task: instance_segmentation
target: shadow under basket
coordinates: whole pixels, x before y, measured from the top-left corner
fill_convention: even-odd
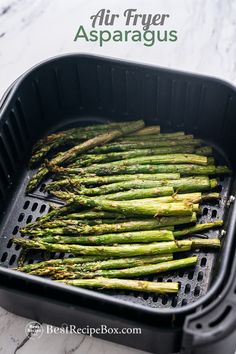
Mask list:
[[[206,234],[210,237],[221,237],[223,247],[218,252],[199,250],[189,253],[198,255],[198,264],[195,268],[139,278],[156,281],[177,281],[181,285],[178,295],[161,295],[123,291],[95,291],[71,287],[48,280],[14,271],[21,251],[20,247],[12,243],[12,237],[19,235],[20,228],[48,212],[50,201],[58,202],[44,193],[42,184],[33,194],[25,195],[25,189],[32,172],[27,168],[33,143],[44,135],[60,129],[97,123],[143,119],[147,125],[159,124],[163,132],[172,132],[181,130],[194,135],[214,147],[216,162],[222,164],[229,164],[234,172],[236,163],[236,89],[228,84],[216,79],[115,60],[84,55],[65,55],[41,63],[20,77],[5,94],[0,104],[0,196],[1,200],[0,241],[0,305],[12,312],[35,320],[60,326],[64,323],[73,324],[80,328],[88,326],[98,328],[102,325],[112,328],[141,328],[141,334],[120,335],[111,330],[107,333],[100,334],[101,338],[160,354],[221,353],[233,354],[236,346],[235,339],[236,282],[235,231],[236,208],[234,204],[234,176],[219,177],[220,203],[202,203],[200,223],[224,218],[225,233],[213,229]],[[27,251],[26,262],[31,263],[51,257],[69,257],[63,254],[48,254],[38,251]]]

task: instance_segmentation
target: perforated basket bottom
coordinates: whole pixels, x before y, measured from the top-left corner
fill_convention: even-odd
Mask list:
[[[178,295],[161,295],[138,292],[124,291],[102,291],[105,293],[124,300],[137,303],[154,308],[174,308],[184,306],[195,301],[206,294],[209,288],[217,263],[220,259],[220,255],[221,251],[212,251],[196,250],[193,252],[189,252],[184,255],[188,256],[193,255],[198,255],[198,262],[195,267],[182,270],[178,270],[156,275],[144,277],[139,277],[139,279],[158,281],[170,281],[179,282],[180,288]],[[29,196],[25,195],[25,188],[32,173],[27,171],[22,184],[18,190],[18,193],[11,207],[10,213],[5,218],[3,224],[0,229],[0,258],[1,266],[8,267],[16,267],[21,251],[19,246],[12,243],[12,237],[16,236],[20,237],[19,229],[25,225],[35,220],[44,214],[48,212],[50,203],[53,199],[48,197],[43,191],[43,185],[33,194]],[[221,177],[219,180],[219,190],[221,193],[221,198],[220,202],[215,204],[209,203],[202,204],[201,209],[202,213],[199,222],[207,222],[219,219],[225,218],[226,208],[226,202],[231,183],[231,177]],[[40,251],[31,251],[26,252],[26,263],[31,263],[51,258],[68,257],[73,255],[59,253],[55,254],[51,254]],[[218,230],[211,230],[206,233],[210,238],[220,237]],[[218,162],[223,163],[221,158],[217,157]],[[177,256],[182,257],[183,253]]]

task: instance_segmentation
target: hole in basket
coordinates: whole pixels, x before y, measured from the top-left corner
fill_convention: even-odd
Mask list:
[[[202,267],[206,266],[207,261],[206,257],[203,257],[201,260],[200,264]]]
[[[21,247],[21,246],[17,244],[16,246],[15,244],[15,250],[18,251]]]
[[[16,258],[16,256],[17,255],[13,254],[10,259],[9,264],[11,265],[15,262]]]
[[[179,270],[178,274],[180,278],[181,276],[181,279],[184,275],[185,271],[183,270]]]
[[[12,233],[14,235],[16,235],[19,230],[19,226],[15,226]]]
[[[194,296],[197,296],[195,297],[199,296],[200,292],[200,290],[201,290],[199,286],[196,286],[194,292]]]
[[[19,222],[23,221],[25,214],[23,213],[21,213],[18,218],[18,222]]]
[[[176,297],[175,296],[172,300],[172,304],[171,302],[172,307],[176,307],[177,306],[177,302],[178,298]]]
[[[205,217],[208,213],[208,208],[204,207],[203,210],[203,214]]]
[[[5,262],[5,261],[7,258],[8,253],[6,252],[4,252],[1,258],[1,261],[4,262]]]
[[[214,211],[213,209],[211,215],[213,219],[214,218],[217,216],[217,210],[214,209]]]
[[[23,208],[25,210],[29,207],[30,203],[30,201],[26,200],[28,201],[25,201]]]
[[[194,271],[190,270],[192,271],[189,271],[188,275],[188,279],[191,280],[192,280],[194,275]]]
[[[199,281],[201,281],[203,278],[203,273],[201,270],[198,274],[197,279]]]
[[[39,190],[41,192],[43,192],[45,188],[46,184],[43,183],[40,187]]]
[[[213,321],[209,323],[209,327],[213,327],[224,321],[225,318],[227,317],[231,310],[232,309],[231,306],[227,306],[223,312]]]
[[[34,261],[35,260],[30,258],[28,261],[28,264],[32,264]]]
[[[190,284],[186,284],[184,292],[186,293],[184,294],[188,294],[189,293],[191,289],[191,285]]]
[[[31,222],[32,220],[32,215],[29,215],[27,218],[26,222],[27,224]]]
[[[39,213],[43,213],[46,209],[46,205],[44,204],[42,205],[41,206],[39,211],[41,212]]]
[[[10,239],[7,244],[7,248],[11,248],[12,244],[13,244],[13,240],[11,239]]]
[[[168,296],[164,295],[162,299],[162,304],[165,305],[167,304],[168,300]]]
[[[202,324],[201,323],[197,323],[196,326],[197,329],[202,329]]]
[[[185,299],[183,299],[181,303],[181,306],[183,306],[187,305],[187,300]]]
[[[35,211],[37,208],[38,207],[38,203],[36,202],[34,203],[33,204],[33,205],[31,209],[33,211]]]

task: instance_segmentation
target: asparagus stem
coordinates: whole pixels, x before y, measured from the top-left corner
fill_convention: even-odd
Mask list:
[[[148,244],[126,244],[115,246],[95,246],[73,245],[53,244],[44,242],[40,242],[32,240],[20,238],[14,238],[14,242],[25,248],[38,249],[44,250],[52,252],[70,252],[74,254],[89,255],[93,256],[100,255],[110,257],[126,257],[144,255],[148,255],[165,254],[191,250],[191,248],[195,246],[200,247],[207,247],[220,248],[220,239],[211,239],[197,240],[197,242],[190,240],[173,241],[163,242],[155,242]]]
[[[65,280],[57,280],[60,282],[70,285],[87,288],[115,289],[122,289],[127,290],[147,292],[164,293],[177,293],[179,289],[179,284],[175,282],[165,282],[167,283],[161,282],[162,283],[137,280],[138,281],[132,280],[113,279],[101,278],[97,278],[95,279],[87,279]]]
[[[174,260],[160,263],[156,264],[152,264],[134,267],[122,269],[99,270],[92,272],[71,271],[65,272],[67,271],[61,271],[54,274],[54,277],[58,279],[67,278],[94,278],[102,276],[108,278],[129,278],[148,275],[152,274],[156,274],[182,268],[193,266],[197,264],[198,257],[194,256],[195,257],[190,257],[182,259]]]
[[[128,134],[137,130],[143,127],[144,123],[143,121],[137,121],[135,122],[131,122],[124,127],[120,127],[120,128],[116,130],[112,130],[106,133],[97,136],[77,145],[70,149],[64,152],[60,153],[52,159],[51,164],[67,164],[77,156],[97,146],[100,146],[125,134]],[[48,171],[48,167],[44,164],[39,170],[34,177],[33,177],[28,185],[27,190],[29,192],[35,189],[39,184],[43,178],[47,175]]]
[[[215,220],[217,221],[207,223],[199,224],[197,224],[191,227],[181,230],[179,230],[174,232],[174,236],[177,237],[184,236],[190,234],[198,233],[202,231],[207,230],[214,228],[218,228],[222,226],[223,224],[223,220]]]
[[[30,274],[35,275],[49,275],[51,276],[59,271],[59,272],[64,271],[68,272],[69,271],[78,271],[83,272],[90,271],[94,271],[102,269],[118,269],[135,267],[150,264],[154,264],[168,261],[173,260],[173,254],[162,254],[164,255],[149,256],[131,257],[127,258],[111,259],[95,262],[90,262],[82,264],[64,264],[56,266],[46,265],[30,270]],[[18,268],[18,270],[22,270],[22,268]]]
[[[65,234],[61,234],[64,236],[52,236],[55,234],[51,233],[44,237],[45,234],[40,234],[37,236],[44,236],[34,240],[37,241],[51,243],[70,244],[93,245],[98,245],[130,243],[144,243],[164,241],[170,241],[174,240],[173,232],[165,230],[150,230],[146,231],[140,231],[128,232],[113,234],[107,234],[96,236],[66,236]],[[57,234],[60,235],[60,233]]]

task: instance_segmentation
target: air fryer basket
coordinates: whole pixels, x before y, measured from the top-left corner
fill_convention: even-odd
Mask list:
[[[219,231],[209,231],[209,237],[222,237],[222,248],[220,253],[199,251],[193,252],[200,257],[197,265],[194,269],[181,270],[143,279],[178,281],[182,285],[178,296],[157,295],[122,291],[98,292],[70,287],[43,279],[16,272],[10,269],[16,266],[20,251],[18,245],[12,245],[12,235],[18,235],[20,227],[34,220],[48,211],[50,199],[43,191],[43,184],[33,194],[25,195],[25,188],[32,172],[28,170],[27,165],[33,143],[43,135],[61,128],[118,120],[144,119],[147,124],[160,124],[163,131],[183,130],[203,139],[214,147],[216,151],[215,159],[220,163],[230,163],[234,170],[236,162],[235,150],[236,146],[235,132],[236,124],[236,92],[233,87],[218,80],[137,64],[83,55],[66,55],[40,64],[22,76],[11,88],[5,96],[0,109],[0,191],[2,210],[0,238],[0,286],[1,304],[12,311],[38,320],[60,325],[65,322],[81,324],[81,321],[92,326],[96,323],[117,324],[121,327],[128,323],[142,325],[144,340],[126,338],[124,343],[162,354],[180,351],[183,323],[188,313],[196,314],[199,308],[206,308],[218,295],[226,284],[232,262],[236,210],[229,205],[229,196],[234,193],[233,177],[220,178],[219,190],[222,196],[220,204],[202,204],[202,220],[207,221],[224,218],[227,235],[219,235]],[[26,258],[29,263],[42,259],[42,252],[30,251]],[[121,342],[125,339],[119,337],[111,339]],[[50,303],[51,313],[47,312]]]

